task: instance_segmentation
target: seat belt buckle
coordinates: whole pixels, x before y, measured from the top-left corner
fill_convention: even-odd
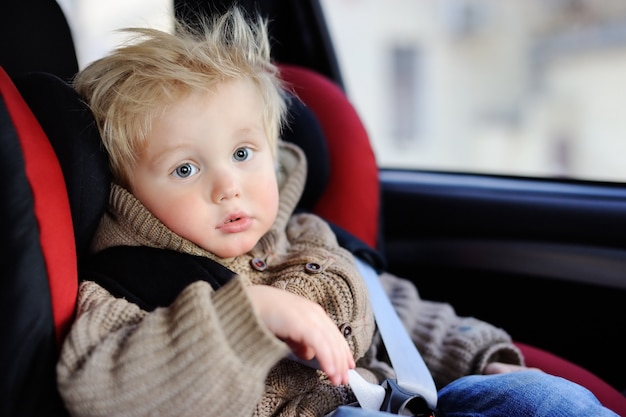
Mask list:
[[[388,413],[406,416],[421,417],[436,417],[435,411],[430,408],[426,400],[420,395],[406,390],[399,386],[394,379],[389,378],[382,382],[381,386],[385,389],[385,396],[380,411],[384,411]]]

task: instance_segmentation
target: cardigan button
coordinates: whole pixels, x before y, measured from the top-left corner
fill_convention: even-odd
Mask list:
[[[352,335],[352,328],[349,324],[345,323],[340,326],[340,330],[344,337],[345,338],[347,339],[348,338]]]
[[[267,265],[264,260],[263,260],[259,258],[255,258],[251,260],[250,263],[253,268],[258,271],[264,271],[267,267]]]
[[[305,265],[305,269],[308,273],[312,274],[316,274],[321,272],[322,269],[320,264],[314,262],[310,262]]]

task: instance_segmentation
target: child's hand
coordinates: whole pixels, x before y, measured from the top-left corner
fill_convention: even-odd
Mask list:
[[[332,383],[336,385],[348,383],[348,370],[355,368],[355,362],[349,347],[343,335],[321,306],[305,298],[277,288],[261,285],[254,285],[247,288],[253,304],[262,321],[277,337],[286,342],[297,356],[305,360],[318,359],[321,370],[325,372]]]

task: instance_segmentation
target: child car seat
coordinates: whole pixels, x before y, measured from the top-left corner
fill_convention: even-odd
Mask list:
[[[56,156],[44,133],[5,71],[0,66],[0,152],[2,175],[1,188],[2,202],[0,219],[3,241],[1,263],[3,274],[0,295],[3,314],[1,327],[3,340],[0,344],[0,361],[2,372],[0,387],[0,415],[5,416],[62,416],[66,414],[56,389],[55,366],[58,356],[58,347],[72,320],[77,287],[77,272],[73,228],[64,179]]]
[[[1,325],[3,341],[0,345],[0,362],[3,372],[0,381],[0,416],[68,416],[56,387],[55,368],[60,345],[73,319],[78,285],[78,255],[86,249],[107,198],[109,182],[106,161],[100,148],[99,138],[90,135],[96,131],[90,113],[65,81],[76,73],[78,66],[69,27],[58,3],[48,0],[23,0],[0,2],[0,142],[0,154],[3,177],[0,188],[2,192],[1,227],[4,244],[0,257],[3,274],[0,295],[3,314]]]

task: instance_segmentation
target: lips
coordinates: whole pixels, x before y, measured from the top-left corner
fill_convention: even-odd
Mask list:
[[[237,212],[236,213],[232,213],[228,215],[224,221],[221,223],[224,225],[236,222],[241,220],[247,217],[246,213]]]
[[[217,229],[223,232],[228,233],[237,233],[242,232],[250,228],[253,222],[252,218],[242,213],[239,213],[228,216]]]

